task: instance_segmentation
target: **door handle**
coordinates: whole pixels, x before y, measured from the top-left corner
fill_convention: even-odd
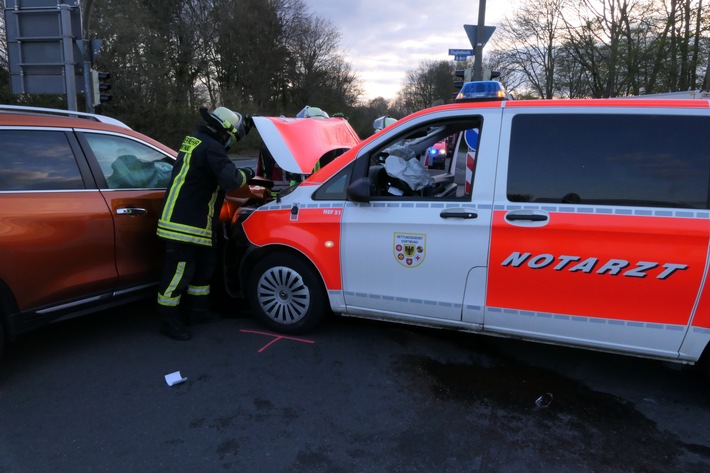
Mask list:
[[[116,214],[119,215],[143,215],[147,214],[147,210],[143,208],[117,208],[116,210]]]
[[[549,220],[547,215],[533,214],[522,214],[518,213],[516,214],[508,214],[505,216],[506,220],[511,221],[532,221],[536,222]]]
[[[478,214],[474,211],[460,208],[458,209],[446,209],[441,212],[440,215],[441,218],[453,218],[470,219],[478,218]]]

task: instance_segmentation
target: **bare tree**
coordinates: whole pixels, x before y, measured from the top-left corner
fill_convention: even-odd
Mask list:
[[[484,66],[492,70],[498,71],[501,75],[498,79],[504,86],[509,93],[517,98],[540,98],[539,93],[530,86],[528,79],[524,72],[513,62],[510,59],[508,50],[502,48],[488,52],[484,57]]]
[[[9,67],[8,60],[7,41],[5,21],[5,17],[3,14],[0,18],[0,69],[7,70]]]
[[[707,17],[702,17],[702,0],[668,0],[667,4],[662,0],[583,0],[575,6],[567,9],[564,16],[566,33],[565,47],[570,61],[574,61],[580,66],[588,82],[591,95],[595,97],[608,97],[649,92],[685,90],[697,86],[702,64],[698,63],[703,46],[701,37],[707,29]]]
[[[450,102],[453,94],[453,78],[454,66],[448,61],[423,61],[416,70],[408,71],[406,80],[395,101],[395,108],[411,113],[436,104]]]
[[[621,43],[624,39],[623,30],[624,24],[632,22],[629,17],[634,6],[631,0],[582,0],[570,9],[575,13],[565,17],[565,25],[567,33],[567,43],[571,56],[583,66],[589,79],[593,97],[609,97],[617,95],[617,81],[620,58],[619,53]]]
[[[337,31],[328,21],[308,16],[301,18],[293,32],[289,46],[290,66],[289,74],[292,80],[292,85],[290,91],[293,102],[298,106],[304,106],[308,104],[318,106],[316,102],[327,84],[334,69],[339,66],[340,58],[337,53],[337,46],[339,42],[339,35]]]
[[[668,32],[668,43],[665,61],[659,64],[659,69],[662,70],[664,65],[667,66],[664,86],[670,90],[685,90],[698,87],[701,45],[701,38],[704,32],[707,32],[710,25],[710,20],[706,14],[703,22],[702,0],[669,0],[667,7],[666,31]]]
[[[293,113],[307,103],[342,112],[355,105],[361,93],[359,79],[338,51],[339,33],[332,25],[310,14],[303,0],[187,0],[179,2],[167,0],[92,0],[90,37],[104,39],[104,47],[98,57],[98,67],[111,72],[114,100],[102,107],[102,111],[123,119],[128,123],[174,146],[178,145],[186,128],[193,127],[198,107],[224,105],[247,113]]]
[[[376,97],[378,98],[372,99],[368,102],[367,106],[372,112],[375,118],[377,118],[389,114],[390,106],[387,100],[382,97]]]
[[[499,38],[505,46],[503,50],[499,52],[499,61],[525,77],[528,87],[532,88],[540,98],[553,98],[555,91],[555,76],[556,58],[560,42],[562,11],[569,0],[527,0],[520,7],[504,20],[501,26]]]

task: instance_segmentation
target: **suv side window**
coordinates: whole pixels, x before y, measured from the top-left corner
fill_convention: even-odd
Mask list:
[[[27,130],[1,130],[0,135],[0,187],[0,191],[55,190],[67,190],[86,189],[72,149],[65,133],[57,131]]]
[[[694,208],[708,208],[710,174],[710,117],[666,115],[556,114],[521,114],[513,118],[509,161],[507,191],[508,200],[515,202],[540,202],[600,205],[628,205],[654,207]]]
[[[123,137],[113,135],[94,133],[84,133],[83,135],[96,158],[109,189],[160,188],[166,188],[172,172],[172,160],[162,153],[142,143]]]

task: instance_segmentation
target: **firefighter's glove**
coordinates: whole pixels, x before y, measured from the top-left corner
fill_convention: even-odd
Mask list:
[[[250,129],[254,126],[254,122],[251,114],[248,115],[247,114],[243,122],[244,124],[245,135],[249,133]]]
[[[249,182],[251,179],[255,177],[255,171],[251,168],[246,167],[244,168],[240,168],[240,170],[245,176],[245,184]]]

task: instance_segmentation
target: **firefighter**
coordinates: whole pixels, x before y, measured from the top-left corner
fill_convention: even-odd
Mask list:
[[[373,121],[373,127],[375,134],[388,126],[389,126],[395,123],[397,120],[387,115],[378,118]]]
[[[206,123],[198,127],[195,133],[185,138],[179,152],[165,197],[157,229],[157,235],[164,240],[166,249],[164,266],[158,292],[158,308],[161,321],[160,333],[175,340],[190,340],[191,334],[185,323],[191,325],[218,319],[209,309],[210,282],[216,265],[215,236],[221,207],[225,195],[247,184],[255,172],[249,168],[237,168],[229,158],[227,152],[229,148],[246,135],[251,127],[250,117],[243,119],[241,115],[224,107],[220,107],[211,112],[204,108],[199,111]],[[186,314],[182,313],[181,306],[186,306]]]

